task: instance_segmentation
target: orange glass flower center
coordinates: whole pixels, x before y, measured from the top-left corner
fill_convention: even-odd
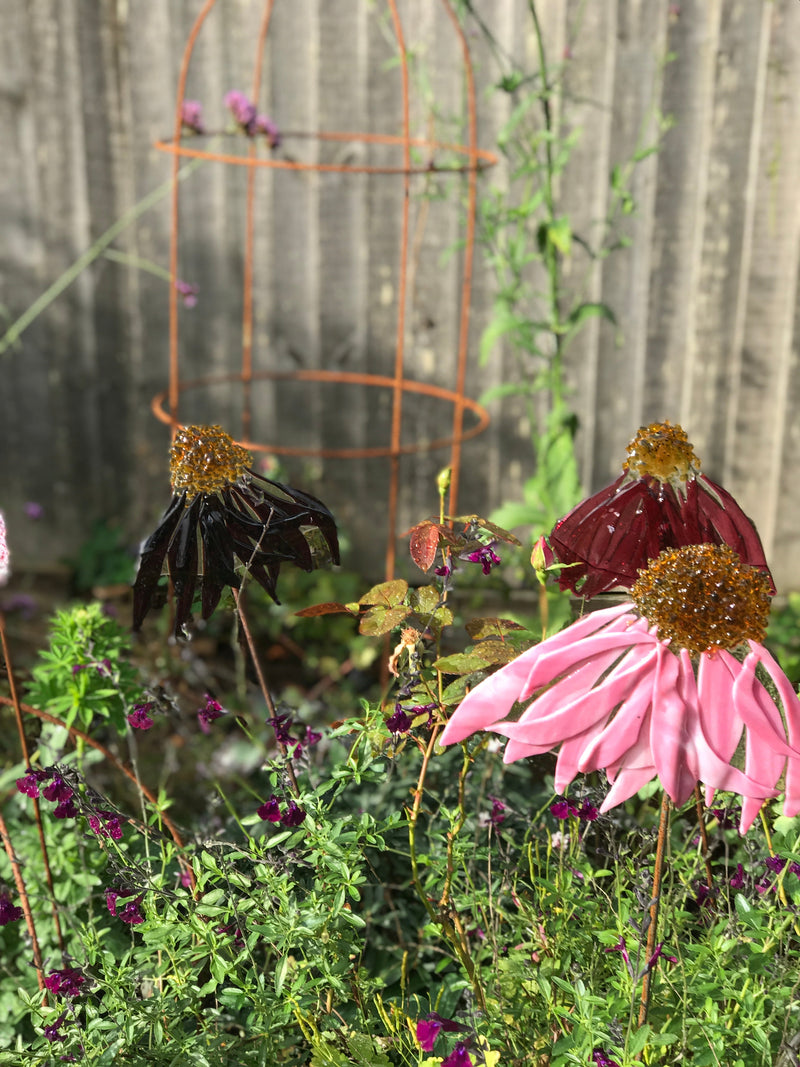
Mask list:
[[[191,426],[181,429],[176,435],[170,451],[170,471],[172,488],[175,493],[186,491],[188,501],[201,494],[214,493],[234,483],[244,475],[251,462],[250,454],[218,426]]]
[[[684,482],[700,472],[700,463],[684,430],[678,425],[672,425],[667,421],[640,428],[634,438],[627,447],[629,457],[623,467],[635,478],[650,476],[661,482],[668,482],[674,485]]]
[[[660,639],[670,641],[673,649],[684,648],[694,655],[722,648],[730,650],[748,640],[763,641],[770,612],[770,584],[767,574],[755,568],[742,564],[737,554],[727,545],[698,544],[662,552],[639,576],[630,593],[640,614],[657,627]]]

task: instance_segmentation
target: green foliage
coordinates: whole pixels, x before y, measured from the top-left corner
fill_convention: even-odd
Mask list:
[[[781,667],[796,688],[800,683],[800,592],[790,592],[784,606],[772,609],[766,641],[767,647],[776,655]]]
[[[103,521],[98,521],[93,525],[90,535],[81,546],[75,559],[69,561],[73,569],[75,590],[79,593],[87,593],[97,587],[133,584],[135,561],[119,526]]]
[[[88,730],[96,717],[107,722],[123,735],[126,728],[125,716],[136,702],[144,699],[137,671],[128,660],[129,638],[116,621],[104,614],[101,605],[96,602],[59,611],[51,619],[50,648],[41,651],[26,688],[27,701],[59,718],[67,726],[76,725]]]

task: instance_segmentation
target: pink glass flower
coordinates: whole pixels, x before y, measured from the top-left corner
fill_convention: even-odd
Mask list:
[[[683,428],[666,422],[641,427],[627,448],[629,455],[622,474],[610,485],[582,502],[556,524],[548,540],[560,564],[566,565],[559,576],[560,587],[587,598],[618,586],[631,587],[640,571],[664,549],[701,543],[726,544],[734,549],[744,563],[762,570],[769,576],[772,594],[775,590],[758,533],[753,524],[729,493],[701,473],[699,462]]]
[[[741,832],[748,830],[765,799],[777,796],[779,779],[785,774],[785,815],[800,814],[800,702],[791,684],[762,642],[769,610],[768,577],[762,571],[742,565],[731,548],[702,544],[665,552],[645,570],[631,592],[633,601],[591,613],[523,654],[472,690],[454,713],[441,736],[443,745],[460,741],[482,729],[508,736],[504,759],[508,762],[559,748],[554,787],[562,793],[577,774],[604,769],[612,785],[600,810],[605,812],[630,797],[656,776],[675,805],[684,804],[699,781],[706,786],[708,803],[717,788],[742,795]],[[772,682],[778,701],[757,674],[759,666]],[[731,762],[744,741],[744,769]],[[519,715],[511,714],[514,704],[534,699]]]

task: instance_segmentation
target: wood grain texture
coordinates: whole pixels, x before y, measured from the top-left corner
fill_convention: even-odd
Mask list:
[[[593,319],[565,355],[569,398],[579,418],[578,459],[586,491],[597,489],[618,473],[628,441],[641,422],[668,417],[685,425],[709,474],[733,492],[758,525],[781,592],[800,588],[800,508],[795,473],[800,462],[798,335],[800,221],[800,5],[794,0],[686,0],[675,6],[643,0],[552,0],[538,5],[556,94],[555,126],[575,143],[555,191],[577,237],[596,245],[609,217],[626,246],[593,261],[576,241],[564,267],[565,296],[608,303],[618,324]],[[152,144],[172,131],[177,77],[185,41],[202,0],[5,0],[0,50],[0,311],[9,324],[117,220],[170,177],[171,159]],[[0,496],[19,566],[48,567],[75,553],[97,518],[120,522],[133,544],[143,536],[167,500],[166,431],[149,413],[150,399],[167,381],[168,282],[136,263],[168,264],[170,211],[166,196],[113,241],[114,258],[98,257],[0,357]],[[261,171],[255,185],[253,361],[259,369],[325,368],[391,374],[395,358],[403,178]],[[311,135],[322,129],[400,133],[402,118],[395,31],[383,0],[276,0],[258,103],[288,133],[283,150],[296,158],[396,163],[399,152],[354,141],[328,144]],[[246,169],[206,162],[181,184],[179,276],[200,289],[196,308],[179,308],[182,363],[186,377],[236,371],[241,354]],[[456,364],[465,182],[454,176],[422,175],[411,182],[405,364],[408,377],[452,387]],[[321,447],[364,447],[388,442],[391,399],[383,390],[283,382],[254,392],[254,434],[263,440]],[[412,134],[463,141],[466,93],[459,44],[438,0],[398,0],[410,61]],[[378,577],[383,569],[387,466],[381,461],[290,460],[285,475],[322,496],[342,521],[359,567]],[[186,89],[203,104],[211,140],[231,125],[222,100],[230,88],[250,92],[261,1],[220,0],[198,39]],[[513,398],[491,402],[491,429],[465,447],[460,510],[484,513],[516,497],[535,464],[523,405]],[[478,84],[480,146],[492,148],[514,105],[515,97],[493,90],[508,55],[535,63],[536,50],[525,0],[473,0],[492,42],[470,21],[467,30]],[[473,396],[512,378],[517,364],[503,344],[480,366],[479,341],[492,313],[495,280],[478,250],[474,273],[468,392]],[[436,510],[435,475],[447,452],[402,459],[399,528]],[[239,392],[224,385],[185,396],[185,417],[238,426]],[[425,440],[450,429],[449,405],[406,396],[403,440]],[[608,181],[612,169],[659,139],[659,114],[672,120],[659,148],[629,175],[634,211],[620,216]],[[480,180],[482,191],[510,189],[512,169],[506,160]],[[47,516],[36,524],[23,517],[25,501],[40,500]],[[543,281],[535,266],[529,273],[534,291]]]

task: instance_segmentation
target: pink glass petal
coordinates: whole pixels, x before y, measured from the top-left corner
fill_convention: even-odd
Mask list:
[[[600,812],[604,813],[633,796],[656,776],[656,769],[653,765],[636,767],[626,767],[619,772],[614,781],[600,808]]]
[[[650,722],[650,742],[660,782],[675,805],[682,805],[691,794],[698,779],[693,750],[690,744],[690,703],[696,696],[691,660],[687,656],[688,668],[691,675],[691,684],[685,676],[686,663],[664,646],[659,646],[653,700],[653,709]]]
[[[642,730],[647,722],[652,701],[657,651],[653,649],[643,653],[637,650],[626,657],[624,671],[630,671],[632,667],[636,675],[631,679],[635,684],[631,686],[616,714],[585,748],[580,760],[579,771],[586,772],[607,768],[612,765],[625,762],[625,755],[634,748],[642,735]],[[618,669],[620,677],[623,672]]]
[[[739,663],[728,652],[721,650],[711,654],[701,653],[698,674],[698,700],[700,708],[704,710],[703,725],[707,741],[723,760],[730,761],[736,751],[742,736],[743,724],[733,712],[733,684]]]
[[[769,675],[775,686],[782,705],[783,716],[788,732],[789,743],[794,752],[800,752],[800,699],[778,663],[765,647],[752,640],[749,644],[753,652]],[[791,817],[800,814],[800,758],[791,755],[787,762],[785,785],[784,814]]]
[[[530,671],[529,661],[542,645],[528,650],[475,687],[463,700],[446,725],[440,740],[443,745],[459,742],[477,731],[489,729],[491,725],[503,719],[517,700],[522,686]]]

